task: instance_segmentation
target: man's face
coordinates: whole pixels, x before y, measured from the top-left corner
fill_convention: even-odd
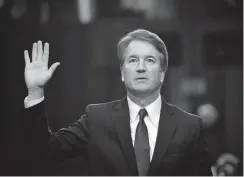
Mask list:
[[[137,40],[133,40],[128,46],[125,50],[124,55],[124,63],[122,67],[121,68],[121,74],[122,80],[124,83],[128,91],[135,93],[148,93],[156,91],[160,91],[161,82],[163,82],[165,73],[162,71],[161,66],[160,57],[163,57],[161,53],[159,53],[153,45],[146,41]]]

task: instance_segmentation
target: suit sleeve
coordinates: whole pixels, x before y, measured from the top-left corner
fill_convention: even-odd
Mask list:
[[[195,143],[194,148],[192,155],[191,162],[191,175],[196,176],[213,176],[212,172],[211,171],[211,166],[215,163],[214,160],[212,152],[209,145],[206,140],[206,129],[205,131],[202,127],[202,121],[199,117],[199,126],[197,126]]]
[[[48,164],[62,161],[72,157],[81,155],[85,157],[87,154],[87,143],[89,138],[88,129],[88,121],[87,114],[82,115],[79,119],[72,124],[66,128],[63,128],[58,131],[54,133],[50,130],[48,123],[48,118],[46,112],[45,105],[44,101],[34,106],[23,110],[22,118],[23,140],[26,147],[33,156],[39,160],[44,162],[48,162]]]

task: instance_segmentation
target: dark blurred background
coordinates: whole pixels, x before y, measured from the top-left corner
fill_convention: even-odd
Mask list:
[[[31,51],[33,43],[39,40],[50,43],[50,64],[59,61],[61,64],[48,84],[45,89],[45,96],[50,125],[54,132],[62,127],[66,127],[84,113],[86,104],[104,102],[122,98],[125,94],[125,88],[121,82],[119,66],[116,53],[116,45],[118,41],[125,33],[138,28],[144,28],[156,33],[165,41],[169,52],[169,67],[162,92],[167,101],[178,106],[183,109],[195,114],[200,105],[207,103],[215,107],[218,113],[210,130],[209,141],[216,157],[225,152],[231,152],[242,160],[243,154],[243,29],[243,0],[101,0],[0,0],[0,49],[1,85],[0,160],[0,175],[21,175],[36,174],[31,165],[36,162],[31,161],[27,151],[21,144],[20,133],[20,115],[27,92],[24,81],[24,62],[23,51],[27,49]],[[86,175],[86,167],[81,156],[53,167],[49,175]]]

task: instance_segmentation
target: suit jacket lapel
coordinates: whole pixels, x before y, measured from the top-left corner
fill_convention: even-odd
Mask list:
[[[160,118],[158,130],[157,138],[153,156],[148,174],[150,175],[152,173],[157,169],[160,164],[166,152],[168,146],[173,135],[175,131],[176,125],[174,118],[172,115],[174,114],[169,106],[162,97],[162,104]]]
[[[128,105],[126,97],[125,96],[122,100],[117,103],[114,107],[114,113],[112,117],[113,123],[117,133],[118,137],[120,141],[121,148],[132,171],[133,175],[138,175],[137,168],[136,159],[132,142],[130,126],[130,118]]]

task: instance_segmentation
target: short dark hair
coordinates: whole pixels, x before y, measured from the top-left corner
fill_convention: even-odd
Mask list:
[[[166,72],[168,65],[168,54],[167,49],[165,44],[162,40],[158,35],[147,30],[142,29],[138,29],[128,33],[120,39],[117,45],[117,50],[120,66],[123,66],[124,62],[124,58],[123,55],[125,50],[128,46],[133,40],[139,40],[146,41],[153,45],[158,51],[158,52],[162,54],[163,56],[161,59],[161,67],[164,72]]]

